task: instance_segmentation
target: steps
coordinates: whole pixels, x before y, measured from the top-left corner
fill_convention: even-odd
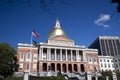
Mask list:
[[[65,75],[68,79],[69,80],[85,80],[86,74],[85,76],[85,72],[79,72],[81,73],[74,72],[72,73],[66,73],[62,74]]]

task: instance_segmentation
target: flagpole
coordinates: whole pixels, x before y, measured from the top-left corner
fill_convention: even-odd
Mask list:
[[[31,66],[31,60],[32,56],[31,58],[32,52],[32,44],[33,36],[31,31],[31,41],[30,46],[31,44],[30,49],[30,67],[29,65],[30,70],[29,68],[29,72],[30,74]]]
[[[34,37],[38,38],[39,37],[39,33],[38,35],[34,30],[32,30],[31,37],[31,43],[30,52],[32,56],[32,52],[33,42],[32,44],[33,40],[33,36]],[[39,68],[39,45],[37,45],[38,49],[38,57],[37,64],[38,67],[37,70],[38,68],[37,73],[38,76]],[[31,61],[30,63],[30,68],[31,66]]]
[[[32,31],[31,33],[31,46],[32,44],[32,37],[33,39]]]

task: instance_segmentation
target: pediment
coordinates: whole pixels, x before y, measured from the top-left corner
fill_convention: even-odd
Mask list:
[[[65,36],[57,36],[55,37],[48,39],[51,40],[57,40],[70,41],[74,41]]]

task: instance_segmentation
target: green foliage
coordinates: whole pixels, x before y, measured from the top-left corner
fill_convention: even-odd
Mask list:
[[[116,72],[117,78],[117,80],[120,80],[120,72],[118,71]]]
[[[66,80],[64,76],[52,76],[48,77],[48,76],[43,77],[39,77],[29,76],[29,80]]]
[[[101,75],[102,73],[102,77],[110,76],[111,75],[111,71],[102,71]]]
[[[108,80],[111,80],[111,76],[112,72],[110,71],[102,71],[101,75],[102,73],[102,79],[106,79],[107,75],[108,76]]]
[[[48,77],[48,76],[41,77],[29,76],[29,80],[67,80],[63,77],[65,76],[52,76]],[[1,80],[23,80],[23,77],[16,77],[10,76],[8,77]]]
[[[4,78],[3,80],[23,80],[23,77],[6,77],[8,78]]]
[[[19,66],[18,66],[17,62],[16,51],[7,43],[0,43],[0,75],[4,76],[5,77],[9,77],[7,76],[11,75],[16,71],[17,71]]]

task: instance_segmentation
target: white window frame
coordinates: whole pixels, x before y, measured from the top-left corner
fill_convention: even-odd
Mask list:
[[[93,72],[94,70],[92,65],[90,65],[90,71]]]
[[[30,63],[26,63],[26,70],[30,70]]]
[[[19,70],[23,70],[23,63],[19,63]]]
[[[33,56],[33,61],[37,61],[38,58],[37,55],[38,57],[37,53],[34,53]]]
[[[31,61],[31,53],[29,51],[26,55],[26,61]],[[28,59],[28,57],[29,57],[29,58]]]
[[[90,55],[88,57],[88,61],[91,65],[92,63],[93,57]]]
[[[33,64],[33,70],[37,70],[37,64]]]
[[[24,61],[24,52],[22,52],[20,53],[20,61]],[[23,56],[23,57],[22,57]],[[22,57],[22,58],[21,57]]]

